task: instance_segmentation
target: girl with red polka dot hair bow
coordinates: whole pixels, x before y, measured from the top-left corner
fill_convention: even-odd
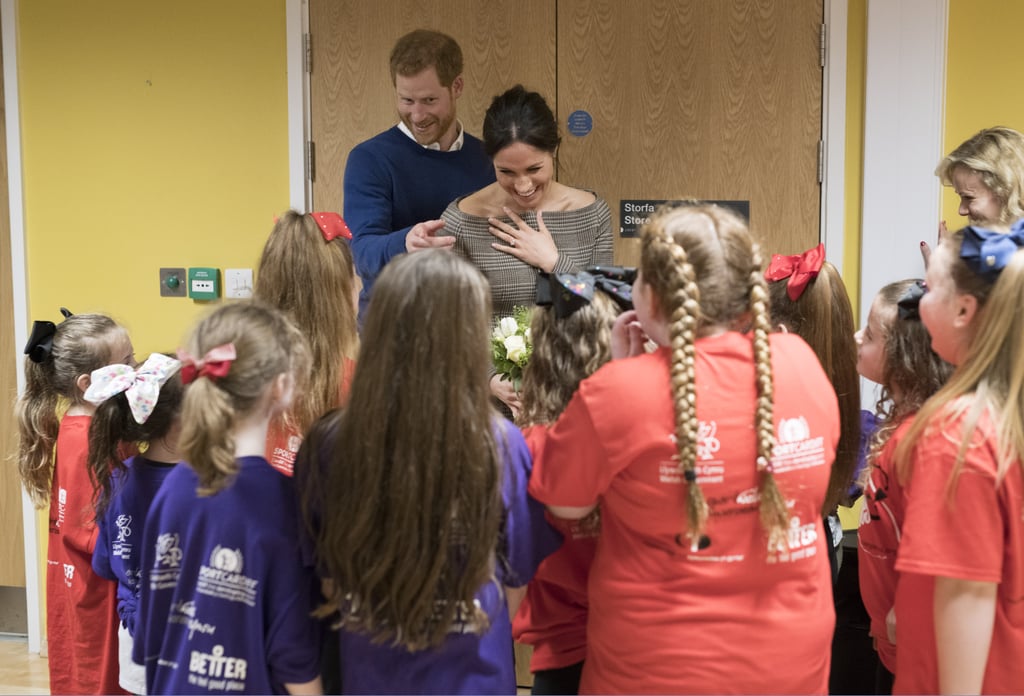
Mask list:
[[[351,233],[342,216],[331,211],[302,214],[290,209],[278,218],[263,250],[256,275],[254,297],[285,312],[307,338],[317,370],[312,374],[308,390],[297,397],[291,409],[273,422],[268,436],[267,457],[272,466],[289,475],[293,472],[295,457],[305,432],[316,419],[345,402],[359,346],[357,319],[358,283],[350,247]]]

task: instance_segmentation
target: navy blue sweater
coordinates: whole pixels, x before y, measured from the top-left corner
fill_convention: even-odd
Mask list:
[[[405,237],[411,227],[420,222],[437,219],[453,199],[477,191],[496,179],[491,161],[485,154],[480,140],[466,133],[462,149],[451,153],[424,148],[395,126],[356,146],[349,155],[344,175],[344,217],[353,234],[352,247],[357,271],[363,282],[359,305],[360,319],[364,316],[375,278],[391,258],[405,251]]]

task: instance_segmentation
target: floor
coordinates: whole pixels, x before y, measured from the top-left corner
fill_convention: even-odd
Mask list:
[[[19,636],[0,635],[0,694],[49,694],[48,664],[46,659],[29,653],[27,639]]]

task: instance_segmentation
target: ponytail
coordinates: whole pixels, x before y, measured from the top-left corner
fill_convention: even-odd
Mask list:
[[[230,433],[235,423],[236,413],[230,397],[209,378],[203,378],[190,385],[185,397],[183,411],[186,415],[183,421],[179,445],[182,456],[195,470],[199,480],[198,495],[212,495],[223,489],[238,472],[238,466],[235,456],[235,444]]]
[[[53,454],[59,427],[59,420],[57,415],[58,395],[52,384],[52,365],[49,361],[38,364],[26,359],[25,367],[26,387],[15,408],[19,436],[18,459],[19,474],[26,490],[37,509],[49,503],[53,465]]]

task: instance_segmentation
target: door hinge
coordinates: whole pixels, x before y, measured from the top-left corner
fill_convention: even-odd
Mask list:
[[[827,43],[827,25],[823,23],[820,26],[819,48],[820,54],[820,67],[824,68],[826,65]]]
[[[306,74],[311,74],[312,70],[312,45],[311,34],[307,33],[303,35],[303,68]]]
[[[817,182],[822,185],[823,181],[825,164],[825,149],[823,140],[818,140],[817,159]]]
[[[316,165],[315,158],[315,144],[312,140],[305,143],[305,172],[307,180],[311,182],[315,182]]]

